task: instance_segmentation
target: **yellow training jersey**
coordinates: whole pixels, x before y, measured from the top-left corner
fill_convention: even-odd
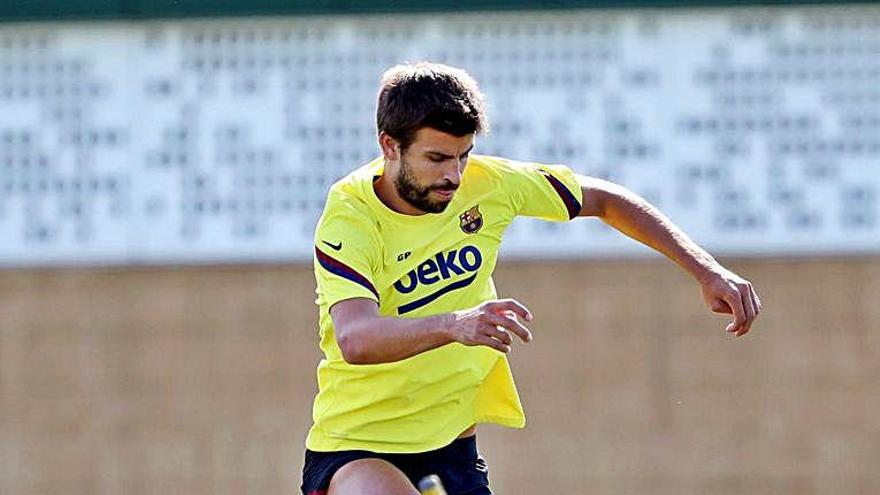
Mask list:
[[[372,184],[383,173],[384,161],[380,158],[356,170],[332,186],[316,231],[314,265],[319,309],[320,345],[325,357],[317,368],[319,391],[313,406],[313,423],[305,445],[313,451],[365,450],[387,453],[417,453],[444,447],[475,422],[491,422],[522,429],[526,421],[505,354],[485,346],[465,346],[455,342],[397,362],[357,366],[345,362],[335,339],[329,308],[339,301],[352,298],[368,298],[377,301],[380,315],[414,319],[472,307],[497,296],[492,278],[502,234],[518,214],[558,221],[573,219],[581,209],[582,193],[573,172],[567,166],[516,162],[496,157],[471,155],[455,195],[443,213],[415,216],[396,213],[379,200]]]

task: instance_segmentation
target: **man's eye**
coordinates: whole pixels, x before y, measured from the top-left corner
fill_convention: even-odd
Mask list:
[[[435,157],[430,157],[430,160],[435,163],[440,163],[444,161],[444,159],[443,158]]]

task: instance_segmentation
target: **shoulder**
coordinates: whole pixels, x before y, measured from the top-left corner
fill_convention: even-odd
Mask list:
[[[487,189],[495,190],[504,188],[508,184],[511,177],[512,176],[521,174],[525,164],[504,157],[485,155],[472,155],[468,161],[466,173],[473,183],[478,183],[483,185]]]
[[[468,163],[468,167],[474,166],[477,169],[485,176],[499,181],[503,184],[505,179],[509,179],[512,176],[522,176],[532,174],[541,170],[548,165],[532,162],[525,162],[497,156],[483,155],[473,155]]]
[[[502,178],[505,173],[509,173],[522,166],[522,163],[503,157],[487,155],[472,155],[468,161],[468,167],[473,167],[493,177]]]
[[[335,183],[329,189],[323,212],[318,221],[317,231],[330,230],[343,232],[348,236],[357,236],[361,234],[371,235],[377,231],[377,221],[373,211],[367,203],[364,193],[364,187],[372,187],[368,178],[364,178],[363,169],[358,169]]]
[[[468,163],[468,168],[475,166],[471,175],[498,191],[515,191],[547,174],[549,169],[556,167],[534,162],[525,162],[496,156],[478,155],[471,158]]]
[[[372,212],[368,204],[366,195],[372,190],[373,176],[375,162],[370,162],[352,171],[331,185],[328,192],[324,212],[345,213],[355,216],[370,216]]]

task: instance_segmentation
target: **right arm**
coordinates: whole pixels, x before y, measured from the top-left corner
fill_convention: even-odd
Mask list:
[[[353,298],[337,302],[330,309],[338,345],[345,361],[351,364],[375,364],[402,360],[426,351],[454,342],[466,345],[485,345],[504,353],[509,352],[512,338],[508,331],[515,333],[525,342],[531,341],[531,332],[516,320],[518,316],[530,322],[532,318],[530,311],[513,299],[488,301],[470,309],[420,318],[383,317],[378,314],[378,305],[374,300],[365,298]]]

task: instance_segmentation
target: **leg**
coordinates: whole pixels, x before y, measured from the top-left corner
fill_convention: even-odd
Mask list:
[[[492,493],[489,487],[488,467],[477,448],[475,435],[469,437],[459,438],[446,447],[430,453],[423,466],[423,472],[438,475],[441,479],[447,492],[451,495],[491,495]]]
[[[348,463],[338,470],[331,479],[327,495],[418,495],[418,492],[405,474],[389,462],[374,458],[357,459]]]

